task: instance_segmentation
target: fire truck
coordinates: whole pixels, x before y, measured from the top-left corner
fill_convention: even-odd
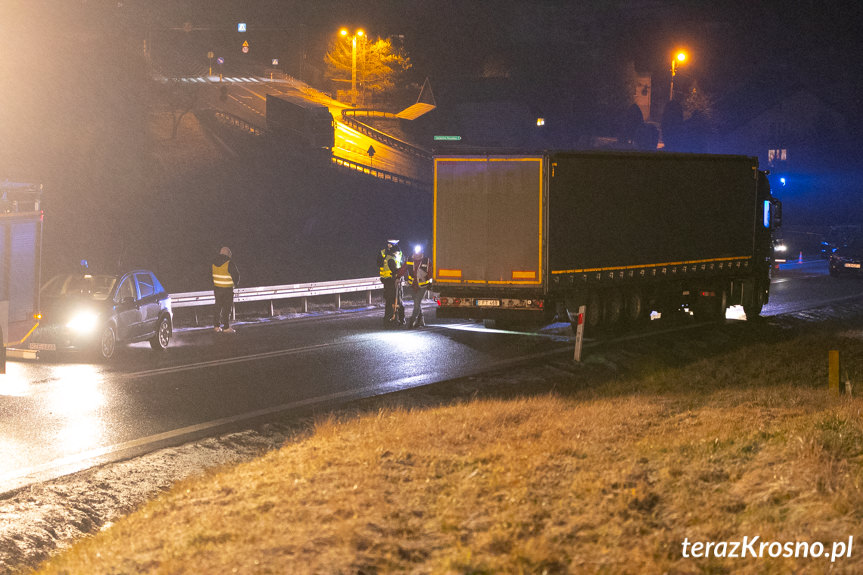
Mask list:
[[[5,362],[7,355],[20,357],[27,356],[27,352],[14,349],[16,345],[21,343],[36,326],[39,307],[39,289],[41,282],[41,255],[43,216],[42,203],[42,185],[0,181],[0,339],[3,344],[0,348],[0,373],[5,372]]]

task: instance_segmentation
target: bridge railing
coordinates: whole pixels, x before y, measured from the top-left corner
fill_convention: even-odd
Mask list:
[[[378,169],[361,163],[354,162],[348,159],[332,156],[331,161],[333,165],[365,174],[383,180],[408,185],[415,188],[427,190],[431,187],[429,183],[418,180],[392,172]]]
[[[385,112],[359,109],[344,109],[342,112],[342,121],[361,133],[385,144],[392,147],[414,155],[425,160],[431,160],[432,156],[428,151],[389,135],[366,124],[358,120],[357,117],[376,117],[397,118],[394,114]]]
[[[371,305],[373,292],[383,288],[380,278],[376,277],[333,281],[258,287],[236,288],[234,292],[234,316],[236,316],[236,307],[238,303],[253,302],[268,302],[270,317],[275,315],[274,301],[289,299],[302,299],[300,309],[305,313],[309,311],[309,298],[331,295],[335,296],[334,303],[337,309],[341,309],[341,295],[359,292],[366,292],[366,305]],[[191,308],[215,305],[213,289],[205,291],[179,293],[171,294],[172,308]]]

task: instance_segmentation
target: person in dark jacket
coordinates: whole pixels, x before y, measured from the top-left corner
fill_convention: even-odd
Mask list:
[[[239,284],[240,274],[236,264],[231,260],[232,252],[228,247],[222,247],[219,254],[212,262],[212,274],[216,307],[214,321],[214,331],[218,333],[235,333],[234,329],[230,327],[230,323],[234,292],[234,288]]]
[[[389,239],[386,246],[378,255],[377,262],[379,269],[380,279],[384,287],[385,312],[384,317],[385,326],[404,325],[404,307],[402,295],[402,279],[404,275],[403,256],[397,239]]]
[[[411,259],[406,264],[409,289],[414,303],[412,315],[408,323],[408,328],[424,327],[425,323],[422,308],[422,303],[432,283],[430,258],[426,257],[423,252],[422,246],[417,245],[414,250],[414,254]]]

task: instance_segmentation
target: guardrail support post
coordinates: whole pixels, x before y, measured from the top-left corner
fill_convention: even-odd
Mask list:
[[[341,309],[341,294],[336,294],[336,307],[337,309]]]
[[[308,299],[307,297],[303,297],[303,303],[302,307],[303,313],[308,313]]]
[[[370,306],[372,302],[372,290],[369,290],[367,293],[367,305]]]
[[[274,317],[274,305],[273,300],[270,300],[269,305],[270,303],[270,317]]]

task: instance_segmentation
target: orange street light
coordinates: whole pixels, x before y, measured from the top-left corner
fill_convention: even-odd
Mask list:
[[[356,98],[357,94],[356,83],[356,66],[357,44],[357,38],[364,36],[364,31],[360,28],[352,37],[352,63],[351,86],[351,102],[352,106],[356,106]],[[346,37],[350,34],[345,27],[340,30],[340,35]]]
[[[676,68],[678,64],[682,64],[686,61],[687,57],[686,53],[680,51],[672,58],[671,67],[671,80],[669,100],[673,100],[673,91],[674,77],[676,74]]]

